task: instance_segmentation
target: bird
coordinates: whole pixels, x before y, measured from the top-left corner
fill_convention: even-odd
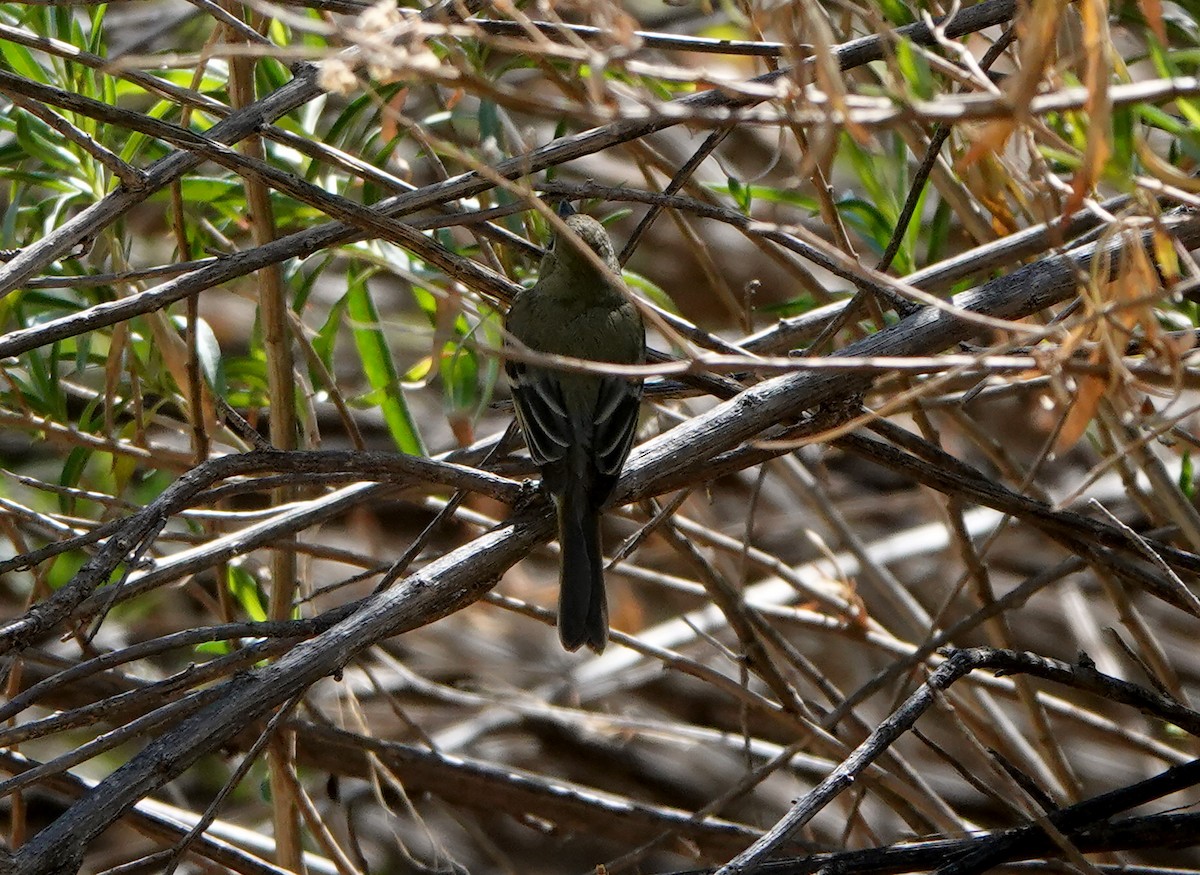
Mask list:
[[[563,648],[573,652],[585,644],[596,653],[602,652],[609,637],[600,527],[601,510],[610,498],[635,438],[643,389],[642,380],[592,370],[581,373],[523,358],[506,357],[506,367],[519,426],[556,510],[561,557],[558,630]],[[507,344],[530,352],[625,365],[642,364],[647,356],[643,318],[624,284],[612,242],[602,224],[590,216],[571,211],[563,217],[569,234],[556,234],[542,259],[537,282],[517,295],[505,319]]]

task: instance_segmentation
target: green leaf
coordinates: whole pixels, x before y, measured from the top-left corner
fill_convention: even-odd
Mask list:
[[[223,375],[221,349],[215,334],[207,321],[201,318],[196,321],[196,337],[197,355],[202,374],[209,386],[220,394],[223,394]],[[180,315],[172,317],[173,324],[181,334],[186,335],[187,326],[185,317]]]
[[[23,112],[18,116],[16,133],[18,140],[28,155],[67,174],[74,174],[78,170],[79,160],[70,149],[62,144],[66,142],[63,138],[44,123]]]
[[[34,82],[47,82],[46,70],[38,64],[30,50],[20,44],[6,40],[0,40],[0,55],[13,72]]]
[[[440,373],[442,378],[444,399],[447,409],[452,412],[470,411],[477,407],[479,400],[479,370],[477,357],[471,348],[460,344],[447,343],[443,349]]]
[[[240,203],[244,208],[245,196],[243,185],[234,179],[214,177],[188,176],[181,181],[181,192],[185,203],[211,205],[226,201]],[[167,195],[163,194],[158,199],[165,199]]]
[[[639,291],[664,310],[679,315],[679,309],[671,297],[659,286],[643,275],[625,269],[621,275],[629,287]]]
[[[57,590],[70,582],[85,563],[88,557],[87,552],[80,550],[76,550],[61,554],[55,558],[47,575],[47,581],[52,590]]]
[[[267,620],[268,616],[260,590],[256,579],[239,565],[230,564],[226,566],[226,585],[230,593],[242,608],[249,620],[256,622],[261,622]]]
[[[916,20],[912,4],[898,0],[880,0],[879,7],[890,25],[901,26],[912,23]]]
[[[1196,489],[1194,465],[1190,450],[1185,450],[1182,455],[1180,475],[1179,476],[1179,486],[1180,490],[1189,501],[1194,500],[1196,493]]]
[[[225,400],[235,407],[264,407],[270,404],[265,360],[260,351],[256,354],[233,356],[224,360],[225,390]]]
[[[1105,168],[1105,173],[1111,177],[1127,180],[1135,175],[1134,110],[1130,107],[1115,106],[1112,111],[1113,147]]]
[[[105,51],[105,45],[103,39],[103,20],[107,10],[107,4],[99,4],[91,11],[90,26],[85,44],[86,50],[94,54],[103,55]],[[110,80],[111,77],[104,77]]]
[[[916,49],[912,42],[906,39],[899,39],[895,45],[895,50],[898,69],[915,96],[925,101],[932,97],[936,90],[932,74],[927,60],[921,52]]]
[[[366,377],[376,396],[390,433],[397,447],[403,452],[415,455],[426,455],[416,424],[403,396],[397,372],[385,337],[381,328],[377,310],[368,289],[365,276],[351,276],[346,297],[352,331]]]
[[[494,101],[488,100],[481,100],[478,109],[478,122],[481,143],[491,138],[499,145],[501,139],[501,128],[498,109]]]
[[[814,213],[819,213],[820,206],[815,198],[790,189],[780,189],[764,186],[752,185],[747,187],[753,199],[765,201],[772,203],[788,205]],[[706,187],[716,192],[734,196],[732,189],[728,184],[707,183]]]
[[[91,451],[82,447],[75,447],[68,455],[59,478],[59,485],[70,488],[78,487],[85,468],[91,456]],[[74,514],[77,499],[71,495],[60,493],[58,497],[60,509],[64,514]]]
[[[842,155],[849,160],[868,199],[875,210],[879,212],[890,207],[895,212],[895,199],[893,190],[887,185],[895,177],[895,169],[885,156],[876,151],[868,151],[861,146],[848,134],[843,133],[839,139]],[[889,226],[890,235],[890,221],[884,223]]]
[[[1052,169],[1056,172],[1075,171],[1081,167],[1081,160],[1078,154],[1073,153],[1046,145],[1039,145],[1039,151],[1046,160],[1052,163]]]
[[[749,215],[751,208],[753,199],[753,195],[751,187],[745,186],[738,180],[734,177],[730,176],[727,180],[728,189],[739,209],[744,215]]]
[[[480,313],[481,319],[475,324],[474,333],[477,337],[482,337],[482,344],[487,348],[499,348],[503,342],[503,334],[502,330],[503,316],[499,311],[481,306]],[[487,355],[482,358],[483,369],[480,378],[480,411],[490,402],[499,379],[501,368],[501,360],[499,356]]]
[[[837,208],[849,224],[856,228],[861,234],[881,251],[885,248],[892,232],[893,224],[873,202],[856,198],[847,198],[837,203]]]
[[[906,227],[901,240],[901,244],[892,262],[893,267],[899,274],[907,274],[916,268],[915,255],[917,244],[923,230],[922,216],[924,215],[924,204],[931,191],[930,186],[924,185],[919,193],[913,214]]]
[[[312,347],[327,369],[333,371],[333,355],[336,341],[337,333],[347,306],[346,298],[342,297],[332,306],[328,317],[312,340]]]
[[[437,300],[431,291],[421,286],[414,285],[411,290],[414,301],[422,312],[429,319],[431,324],[436,324],[437,304]]]
[[[278,60],[268,55],[259,59],[255,69],[260,94],[269,94],[285,86],[291,78],[291,74]]]
[[[224,640],[218,641],[204,642],[194,647],[194,652],[199,655],[217,657],[232,652],[231,642]]]
[[[787,318],[801,315],[810,311],[818,305],[815,299],[810,293],[802,293],[801,295],[786,301],[761,305],[755,307],[756,312],[770,314],[778,318]]]
[[[632,214],[632,209],[626,208],[619,208],[599,220],[603,226],[607,228],[614,225]]]

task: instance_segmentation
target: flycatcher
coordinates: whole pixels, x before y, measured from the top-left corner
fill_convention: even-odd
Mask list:
[[[612,493],[635,437],[643,382],[594,370],[585,373],[508,359],[506,365],[520,427],[557,510],[561,561],[558,629],[562,645],[571,652],[585,644],[599,654],[606,644],[608,629],[600,530],[600,511]],[[642,319],[623,284],[613,246],[603,226],[591,217],[575,214],[564,219],[571,235],[556,235],[542,261],[537,283],[517,296],[506,318],[507,333],[530,351],[604,363],[637,364],[645,361],[645,332]]]

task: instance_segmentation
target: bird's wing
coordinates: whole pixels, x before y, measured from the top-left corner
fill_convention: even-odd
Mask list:
[[[560,383],[541,369],[528,367],[523,363],[510,360],[506,366],[518,419],[532,458],[539,466],[562,461],[572,441],[571,424],[562,396]]]
[[[615,479],[619,474],[632,446],[637,429],[642,389],[641,384],[613,376],[604,378],[599,391],[593,421],[592,443],[597,470],[604,476]]]

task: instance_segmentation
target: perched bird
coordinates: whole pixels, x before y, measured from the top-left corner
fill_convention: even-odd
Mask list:
[[[608,629],[599,512],[612,493],[635,437],[643,382],[619,376],[567,370],[508,358],[506,365],[518,418],[531,455],[556,506],[561,554],[559,613],[559,635],[564,648],[573,651],[585,644],[598,653],[605,647]],[[506,319],[507,334],[530,351],[606,363],[635,364],[645,361],[645,331],[641,316],[625,290],[613,246],[603,226],[591,217],[575,213],[564,218],[571,235],[556,235],[542,261],[537,283],[517,296]]]

